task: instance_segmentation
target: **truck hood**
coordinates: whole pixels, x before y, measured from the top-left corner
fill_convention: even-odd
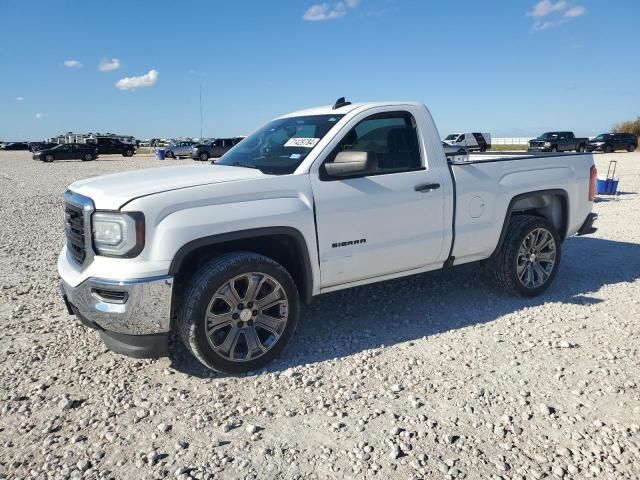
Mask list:
[[[258,178],[265,176],[260,170],[238,167],[206,164],[202,165],[181,166],[146,169],[102,176],[79,181],[72,184],[68,188],[73,191],[92,199],[97,209],[118,210],[125,204],[134,199],[158,193],[197,186]]]

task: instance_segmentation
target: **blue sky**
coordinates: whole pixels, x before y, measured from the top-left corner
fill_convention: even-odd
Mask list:
[[[200,126],[198,94],[202,85],[205,136],[244,135],[274,116],[306,107],[331,103],[340,95],[354,101],[383,100],[415,100],[427,103],[443,136],[451,131],[482,130],[497,136],[527,136],[551,129],[572,129],[581,136],[608,131],[615,122],[640,116],[640,0],[515,1],[327,0],[139,1],[58,1],[0,0],[0,140],[37,139],[68,131],[111,131],[140,137],[199,136]]]

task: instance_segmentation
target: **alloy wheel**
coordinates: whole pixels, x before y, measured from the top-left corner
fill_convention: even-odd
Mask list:
[[[556,242],[551,232],[544,228],[536,228],[528,234],[524,238],[519,249],[517,259],[517,275],[520,282],[525,288],[533,289],[541,286],[545,284],[549,278],[555,266],[556,256]]]
[[[285,291],[279,282],[271,276],[261,272],[250,272],[233,278],[225,283],[216,291],[208,305],[205,316],[205,329],[208,342],[216,353],[227,360],[238,362],[253,360],[263,355],[273,347],[285,330],[288,320],[289,302]]]

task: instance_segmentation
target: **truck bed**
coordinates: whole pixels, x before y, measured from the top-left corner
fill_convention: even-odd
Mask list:
[[[522,194],[535,191],[548,192],[550,196],[561,196],[565,205],[567,221],[565,235],[570,236],[576,233],[590,211],[590,205],[586,200],[589,192],[590,168],[593,163],[592,154],[503,152],[497,153],[480,153],[471,155],[468,162],[451,164],[450,169],[454,184],[455,201],[453,246],[451,254],[455,258],[454,265],[489,258],[498,244],[501,229],[495,226],[502,226],[513,199]]]

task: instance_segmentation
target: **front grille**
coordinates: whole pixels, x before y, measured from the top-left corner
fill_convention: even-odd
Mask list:
[[[84,211],[82,208],[70,203],[65,203],[64,209],[65,215],[65,231],[67,242],[67,247],[73,258],[81,264],[83,263],[86,257],[84,218]]]
[[[536,142],[532,141],[531,143],[530,141],[530,146],[533,147],[540,147],[544,146],[544,142]]]

